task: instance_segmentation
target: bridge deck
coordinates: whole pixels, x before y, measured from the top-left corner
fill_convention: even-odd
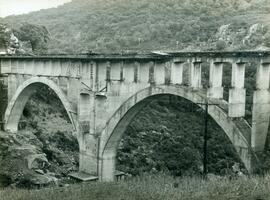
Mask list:
[[[269,58],[270,62],[270,51],[230,51],[220,52],[216,51],[194,52],[170,51],[154,51],[146,53],[134,52],[112,53],[95,53],[73,54],[39,54],[41,55],[19,54],[14,55],[4,54],[0,55],[0,59],[64,59],[87,60],[165,60],[170,59],[175,57],[186,58],[194,57],[203,58],[235,58],[239,59],[243,58],[247,58],[248,60],[262,58]]]

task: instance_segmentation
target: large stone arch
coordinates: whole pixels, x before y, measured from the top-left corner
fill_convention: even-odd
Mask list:
[[[41,85],[45,85],[52,89],[58,97],[62,103],[64,107],[73,126],[74,130],[76,130],[76,123],[73,118],[71,113],[72,109],[72,108],[66,97],[66,96],[57,84],[53,81],[47,78],[43,77],[32,77],[25,81],[16,89],[15,93],[12,98],[8,104],[5,114],[5,125],[4,127],[6,131],[15,132],[17,132],[18,128],[18,124],[24,108],[27,102],[30,97]]]
[[[168,94],[182,97],[194,103],[202,103],[206,101],[205,91],[201,90],[193,90],[190,88],[179,86],[167,86],[163,85],[161,86],[151,86],[138,92],[126,100],[112,116],[107,122],[106,126],[101,135],[100,144],[99,175],[102,180],[106,181],[110,181],[114,180],[115,162],[118,145],[122,136],[130,122],[143,107],[157,95]],[[251,129],[247,122],[242,118],[230,118],[227,114],[227,102],[223,100],[209,100],[210,103],[214,101],[222,106],[209,106],[208,110],[209,114],[224,131],[234,146],[245,166],[248,171],[251,171],[251,160],[253,156],[250,146],[250,139]]]

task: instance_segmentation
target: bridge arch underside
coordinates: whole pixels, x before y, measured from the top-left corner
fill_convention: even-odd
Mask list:
[[[30,97],[37,91],[40,87],[45,85],[54,91],[54,92],[60,100],[65,109],[74,128],[75,128],[75,124],[69,112],[71,107],[70,106],[66,98],[64,93],[62,91],[58,86],[58,85],[51,80],[47,78],[41,77],[35,77],[27,80],[22,84],[18,87],[15,93],[9,103],[5,113],[5,125],[4,127],[6,131],[12,132],[16,133],[18,130],[18,126],[20,118],[23,112],[25,106]]]
[[[155,86],[144,89],[138,92],[123,103],[122,105],[109,120],[106,127],[102,132],[100,146],[100,170],[100,178],[105,181],[113,181],[114,177],[117,149],[122,136],[128,126],[141,109],[151,101],[158,95],[162,95],[166,94],[180,96],[194,103],[201,103],[205,102],[206,98],[203,91],[189,89],[178,86]],[[251,171],[251,160],[253,156],[250,146],[249,132],[250,134],[251,129],[245,120],[241,118],[235,119],[229,118],[226,111],[222,108],[213,105],[208,107],[208,113],[224,131],[235,148],[240,158],[248,171]],[[227,103],[223,100],[218,100],[220,104],[224,105],[226,107]],[[212,103],[210,99],[208,103]],[[218,103],[216,99],[214,103]]]

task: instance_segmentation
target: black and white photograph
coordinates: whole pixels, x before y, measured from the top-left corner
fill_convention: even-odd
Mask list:
[[[270,200],[270,0],[46,0],[0,0],[0,200]]]

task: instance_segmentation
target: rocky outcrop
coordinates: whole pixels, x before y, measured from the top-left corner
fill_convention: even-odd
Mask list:
[[[238,9],[245,10],[249,8],[252,4],[244,0],[239,0],[237,1],[238,7]]]
[[[74,171],[78,171],[79,155],[78,143],[75,135],[73,135],[72,128],[72,124],[69,122],[64,109],[60,106],[61,104],[60,100],[47,88],[43,88],[41,87],[38,93],[34,94],[29,100],[26,105],[21,118],[22,123],[19,124],[19,130],[17,134],[0,131],[0,186],[37,187],[55,184],[64,185],[70,182],[68,178],[68,174]]]
[[[263,24],[256,23],[258,24],[254,24],[251,26],[250,27],[247,34],[244,38],[243,40],[243,44],[249,47],[254,48],[252,47],[257,47],[263,43],[265,38],[264,36],[266,32],[264,27]]]
[[[73,142],[76,146],[76,138],[67,132],[60,134],[62,139],[63,140],[59,140],[60,137],[55,135],[61,132],[49,132],[38,130],[34,130],[28,127],[26,128],[29,129],[20,131],[16,134],[4,132],[0,132],[0,161],[1,165],[0,172],[0,186],[35,187],[45,186],[53,184],[57,184],[64,180],[70,172],[78,170],[78,151],[75,151],[76,147],[73,146],[69,148],[70,142],[67,146],[62,142],[68,141]]]
[[[12,30],[7,27],[6,25],[2,24],[0,24],[0,54],[15,54],[19,52],[22,52],[21,46],[18,39],[14,34]]]
[[[42,153],[43,154],[31,154],[26,157],[28,169],[42,169],[49,165],[49,163],[47,159],[46,154]]]
[[[250,26],[244,24],[236,26],[233,24],[226,24],[221,26],[218,30],[214,40],[216,44],[216,48],[219,50],[269,50],[270,48],[265,46],[265,43],[267,39],[266,37],[267,31],[263,24],[257,23]]]

